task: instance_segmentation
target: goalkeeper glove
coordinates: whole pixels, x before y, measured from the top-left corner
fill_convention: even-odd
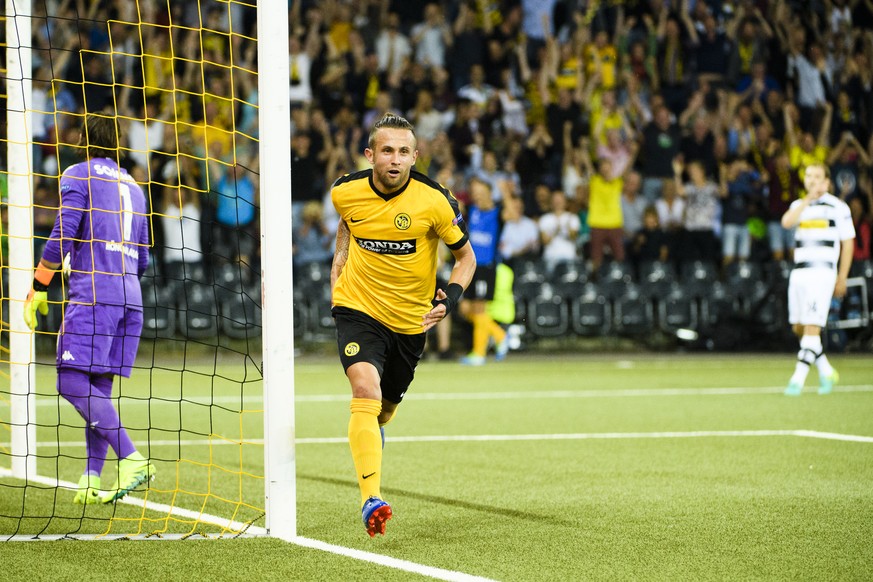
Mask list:
[[[48,308],[47,291],[39,291],[31,289],[25,302],[24,309],[24,321],[31,330],[35,330],[37,326],[37,311],[45,317],[48,313]]]
[[[54,275],[54,270],[48,268],[40,262],[37,267],[31,289],[28,294],[24,307],[24,320],[26,324],[31,330],[35,330],[38,322],[36,315],[37,311],[45,317],[48,313],[48,302],[47,295],[48,287]]]

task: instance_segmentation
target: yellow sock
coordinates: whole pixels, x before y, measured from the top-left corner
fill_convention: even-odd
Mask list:
[[[495,344],[499,344],[505,340],[506,334],[505,330],[495,321],[489,316],[487,321],[489,336],[494,338]]]
[[[363,504],[371,496],[381,497],[380,490],[382,452],[381,437],[379,428],[378,417],[381,411],[381,401],[361,398],[351,398],[351,416],[348,430],[350,447],[356,471]]]
[[[484,357],[487,351],[488,341],[490,334],[488,322],[491,318],[485,313],[473,315],[473,339],[472,352],[474,355]]]

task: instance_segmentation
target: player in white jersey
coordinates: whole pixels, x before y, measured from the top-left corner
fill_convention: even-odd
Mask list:
[[[847,279],[853,256],[855,232],[849,208],[843,201],[828,192],[830,178],[828,168],[823,164],[812,164],[805,169],[804,184],[808,195],[793,202],[782,218],[782,226],[787,229],[796,227],[794,259],[795,264],[789,279],[788,295],[789,321],[800,341],[796,367],[784,394],[789,395],[800,395],[811,364],[816,363],[820,380],[819,394],[829,394],[839,377],[823,352],[820,334],[825,325],[833,297],[843,297],[846,293]]]

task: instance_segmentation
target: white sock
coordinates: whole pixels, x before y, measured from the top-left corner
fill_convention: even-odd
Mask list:
[[[805,347],[811,350],[815,353],[816,357],[815,363],[817,367],[818,372],[821,377],[829,377],[833,372],[833,368],[824,353],[820,336],[804,336],[801,340],[801,348]]]
[[[802,386],[805,382],[807,377],[810,365],[816,361],[817,354],[821,353],[821,341],[819,336],[808,336],[804,335],[800,341],[800,349],[797,356],[797,363],[794,373],[791,378],[791,383],[798,384]]]
[[[822,351],[815,362],[817,367],[818,371],[820,377],[828,377],[833,374],[834,370],[825,354]]]

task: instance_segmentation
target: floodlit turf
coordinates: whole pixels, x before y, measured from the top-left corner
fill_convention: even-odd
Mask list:
[[[297,359],[296,378],[298,533],[302,536],[456,572],[502,580],[869,579],[873,564],[873,443],[820,438],[828,433],[873,437],[873,360],[868,356],[833,356],[842,383],[829,397],[815,394],[815,371],[799,399],[780,394],[793,368],[792,355],[586,355],[549,357],[516,356],[503,363],[471,369],[452,363],[422,363],[408,397],[387,429],[382,494],[395,511],[384,538],[369,539],[360,521],[359,497],[345,435],[348,416],[347,383],[335,358]],[[0,544],[1,562],[27,564],[18,579],[78,579],[93,575],[98,562],[102,577],[128,578],[133,570],[153,579],[415,580],[414,574],[272,540],[239,540],[167,542],[57,542]],[[255,507],[263,491],[261,445],[203,447],[195,442],[210,430],[255,441],[263,436],[257,413],[240,415],[235,411],[259,409],[257,384],[245,384],[245,398],[230,403],[233,388],[245,375],[239,367],[218,368],[223,382],[194,370],[184,378],[185,395],[222,396],[220,411],[204,404],[136,401],[149,393],[147,375],[123,387],[122,414],[138,441],[171,440],[181,425],[187,446],[155,445],[160,477],[148,498],[166,502],[175,488],[191,492],[180,504],[195,507],[205,486],[216,489],[205,510],[222,516],[233,494]],[[0,519],[0,533],[40,530],[55,507],[48,534],[72,530],[101,533],[113,508],[71,506],[68,491],[28,488],[26,500],[11,479],[0,485],[0,515],[27,508],[27,520]],[[75,482],[81,465],[81,429],[71,406],[41,405],[41,424],[53,416],[65,427],[40,429],[39,440],[66,443],[41,449],[40,470]],[[170,401],[183,381],[168,372],[151,374],[152,387]],[[210,475],[201,463],[236,467],[240,474]],[[143,525],[184,533],[187,523]],[[143,510],[121,505],[113,510],[137,518]],[[51,370],[40,370],[41,385],[51,386]],[[255,508],[240,509],[262,527]],[[183,465],[169,461],[181,456],[190,460]]]

